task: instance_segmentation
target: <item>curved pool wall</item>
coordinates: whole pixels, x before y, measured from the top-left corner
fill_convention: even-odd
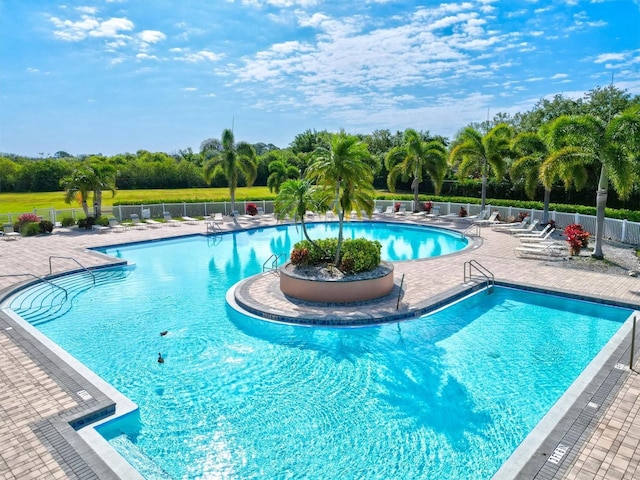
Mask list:
[[[129,477],[123,477],[126,478],[131,478]],[[594,359],[594,361],[595,361],[595,360]]]

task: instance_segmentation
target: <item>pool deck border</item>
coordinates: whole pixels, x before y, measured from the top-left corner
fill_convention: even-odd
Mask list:
[[[0,408],[7,412],[9,419],[0,419],[0,441],[13,438],[11,428],[28,428],[35,438],[0,452],[0,478],[125,478],[91,448],[87,440],[70,426],[70,421],[104,415],[117,402],[64,359],[29,332],[4,311],[0,310],[0,358],[12,361],[0,363],[0,377],[10,388],[0,396]],[[544,438],[533,456],[517,473],[511,472],[514,478],[540,479],[633,478],[639,473],[640,438],[630,430],[629,421],[640,428],[639,375],[620,365],[629,355],[631,333],[627,333],[612,354],[607,357],[584,391],[580,393],[549,435]],[[579,272],[584,278],[579,288],[565,278],[567,271],[545,260],[517,259],[512,255],[518,239],[484,228],[482,247],[449,257],[459,263],[469,258],[477,258],[497,275],[496,283],[569,294],[576,297],[637,308],[640,300],[640,280],[618,276]],[[89,268],[108,264],[106,256],[88,249],[105,245],[105,235],[64,230],[48,237],[25,238],[15,242],[3,242],[0,254],[6,271],[48,276],[47,256],[65,253],[82,259],[83,264]],[[409,276],[402,301],[409,305],[419,303],[421,298],[447,297],[450,289],[467,290],[468,286],[461,286],[461,270],[453,275],[451,265],[443,267],[441,259],[436,261],[397,262],[397,270]],[[127,240],[118,245],[201,234],[204,227],[200,224],[195,226],[184,225],[182,230],[168,228],[109,233],[109,240]],[[36,384],[51,381],[59,390],[49,404],[46,393],[35,402],[28,395],[36,387],[28,384],[30,375]],[[0,278],[0,300],[24,282],[16,278]],[[610,441],[612,426],[619,424],[622,440]],[[439,285],[424,288],[428,276],[438,278]],[[76,268],[65,264],[56,274],[65,274]],[[84,390],[92,399],[85,401],[77,395]],[[616,413],[616,408],[629,414],[623,420]],[[259,224],[248,224],[249,229],[272,224]],[[569,447],[560,455],[558,445]],[[43,412],[34,412],[34,402]],[[607,442],[601,442],[603,431],[606,436]],[[555,463],[548,460],[552,457],[559,459]],[[30,411],[17,413],[23,407]],[[422,285],[422,294],[415,294]],[[233,225],[225,225],[228,232]]]

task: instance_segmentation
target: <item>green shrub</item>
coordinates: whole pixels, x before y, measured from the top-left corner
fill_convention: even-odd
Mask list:
[[[97,224],[96,223],[96,219],[92,216],[88,216],[90,217],[83,218],[78,220],[78,227],[80,228],[87,229],[91,229],[93,225]]]
[[[51,233],[53,230],[54,225],[51,221],[45,220],[43,220],[39,222],[39,224],[41,233]]]
[[[341,252],[342,257],[340,266],[340,270],[346,273],[356,273],[375,269],[380,264],[381,258],[381,246],[380,242],[361,238],[359,239],[347,239],[343,241]],[[338,242],[337,238],[328,238],[315,241],[317,247],[307,240],[304,240],[295,244],[291,256],[291,262],[295,265],[300,265],[305,264],[317,266],[333,262]]]
[[[342,252],[341,270],[350,273],[356,273],[375,269],[380,264],[381,258],[381,246],[380,242],[361,238],[357,239],[348,239],[343,242]]]
[[[61,220],[61,225],[64,227],[69,227],[75,225],[75,221],[73,218],[69,217],[66,217]]]
[[[39,235],[41,232],[40,223],[32,222],[28,222],[30,223],[23,224],[21,232],[23,236],[32,236]]]

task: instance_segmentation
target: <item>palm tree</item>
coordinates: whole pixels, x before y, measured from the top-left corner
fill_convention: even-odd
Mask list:
[[[276,195],[279,191],[280,187],[286,180],[298,178],[300,175],[298,168],[289,164],[284,160],[279,160],[281,159],[270,162],[268,167],[270,174],[267,179],[267,185],[270,192],[275,191]]]
[[[628,198],[638,177],[636,162],[640,157],[640,107],[634,105],[614,117],[607,123],[592,115],[570,116],[560,116],[549,127],[547,142],[553,152],[541,166],[541,178],[548,189],[556,176],[567,176],[565,172],[591,165],[600,167],[596,198],[596,224],[594,258],[603,258],[602,245],[606,204],[610,182],[622,200]]]
[[[549,151],[546,144],[539,134],[534,132],[525,132],[517,135],[512,141],[511,148],[515,158],[510,168],[510,176],[513,181],[521,180],[524,185],[524,189],[525,193],[529,199],[533,199],[537,188],[541,183],[540,174],[540,170],[543,163],[549,155]],[[548,220],[551,189],[546,187],[544,189],[544,198],[543,217],[542,222],[546,224]],[[567,182],[574,180],[577,190],[585,186],[579,182],[581,178],[586,179],[586,176],[581,176],[563,179]]]
[[[89,194],[92,190],[92,184],[90,180],[91,174],[90,169],[83,165],[73,170],[68,176],[63,177],[60,181],[60,185],[65,191],[65,203],[70,204],[74,201],[79,200],[80,202],[86,217],[90,216],[88,205],[88,198]]]
[[[65,190],[65,202],[70,203],[79,197],[85,216],[90,217],[88,202],[89,193],[93,194],[95,209],[94,213],[97,218],[101,216],[102,198],[102,193],[106,190],[111,191],[114,196],[116,192],[115,179],[116,171],[113,166],[105,163],[104,157],[99,157],[95,156],[88,159],[90,163],[80,165],[72,171],[71,175],[64,177],[61,181],[61,185]]]
[[[332,209],[337,215],[339,222],[339,229],[338,240],[334,262],[336,266],[340,265],[343,234],[344,213],[355,209],[360,217],[362,209],[370,216],[373,210],[374,201],[373,176],[371,169],[366,162],[370,155],[366,144],[356,137],[342,132],[331,136],[329,148],[319,147],[314,153],[314,160],[307,170],[307,177],[312,180],[316,180],[319,186],[326,192],[332,192]]]
[[[274,203],[274,210],[275,216],[278,220],[282,220],[287,216],[293,219],[294,223],[301,222],[304,237],[315,246],[319,248],[317,244],[309,237],[304,220],[306,212],[311,209],[317,208],[322,199],[318,196],[319,190],[307,180],[297,179],[291,179],[285,181],[282,185]]]
[[[453,165],[458,164],[458,176],[462,178],[472,173],[479,172],[482,179],[481,204],[481,210],[485,210],[486,198],[486,189],[488,170],[490,166],[494,176],[498,180],[503,178],[506,168],[506,160],[510,155],[510,143],[512,136],[512,130],[509,125],[502,123],[495,126],[484,136],[474,128],[468,126],[458,134],[449,155],[449,162]]]
[[[387,182],[390,192],[395,192],[395,185],[399,177],[406,181],[410,178],[414,178],[411,185],[414,195],[414,209],[417,209],[419,202],[419,187],[422,182],[425,173],[430,177],[434,186],[435,193],[439,195],[447,169],[446,152],[444,144],[440,141],[435,140],[427,142],[413,129],[407,129],[403,135],[403,145],[392,148],[385,157],[385,165],[388,171]]]
[[[104,191],[110,191],[114,197],[116,193],[116,169],[111,165],[104,162],[107,160],[102,157],[92,157],[92,163],[90,164],[90,168],[93,173],[90,178],[94,197],[95,213],[97,218],[101,217],[102,207],[102,195]]]
[[[216,175],[220,174],[224,176],[228,182],[229,186],[231,201],[231,208],[232,212],[236,211],[235,206],[235,193],[238,186],[239,179],[243,178],[248,186],[251,186],[255,180],[257,173],[256,155],[254,149],[250,144],[243,142],[235,143],[233,132],[229,129],[225,129],[222,134],[220,150],[215,150],[213,158],[205,164],[204,171],[205,180],[210,184],[213,179]],[[204,154],[208,153],[206,145]]]

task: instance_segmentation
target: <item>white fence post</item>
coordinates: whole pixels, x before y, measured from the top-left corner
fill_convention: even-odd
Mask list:
[[[575,222],[573,223],[577,224],[580,224],[580,214],[576,212],[575,215]]]
[[[626,242],[626,238],[627,226],[628,221],[627,219],[623,219],[622,223],[621,242],[624,243]]]

